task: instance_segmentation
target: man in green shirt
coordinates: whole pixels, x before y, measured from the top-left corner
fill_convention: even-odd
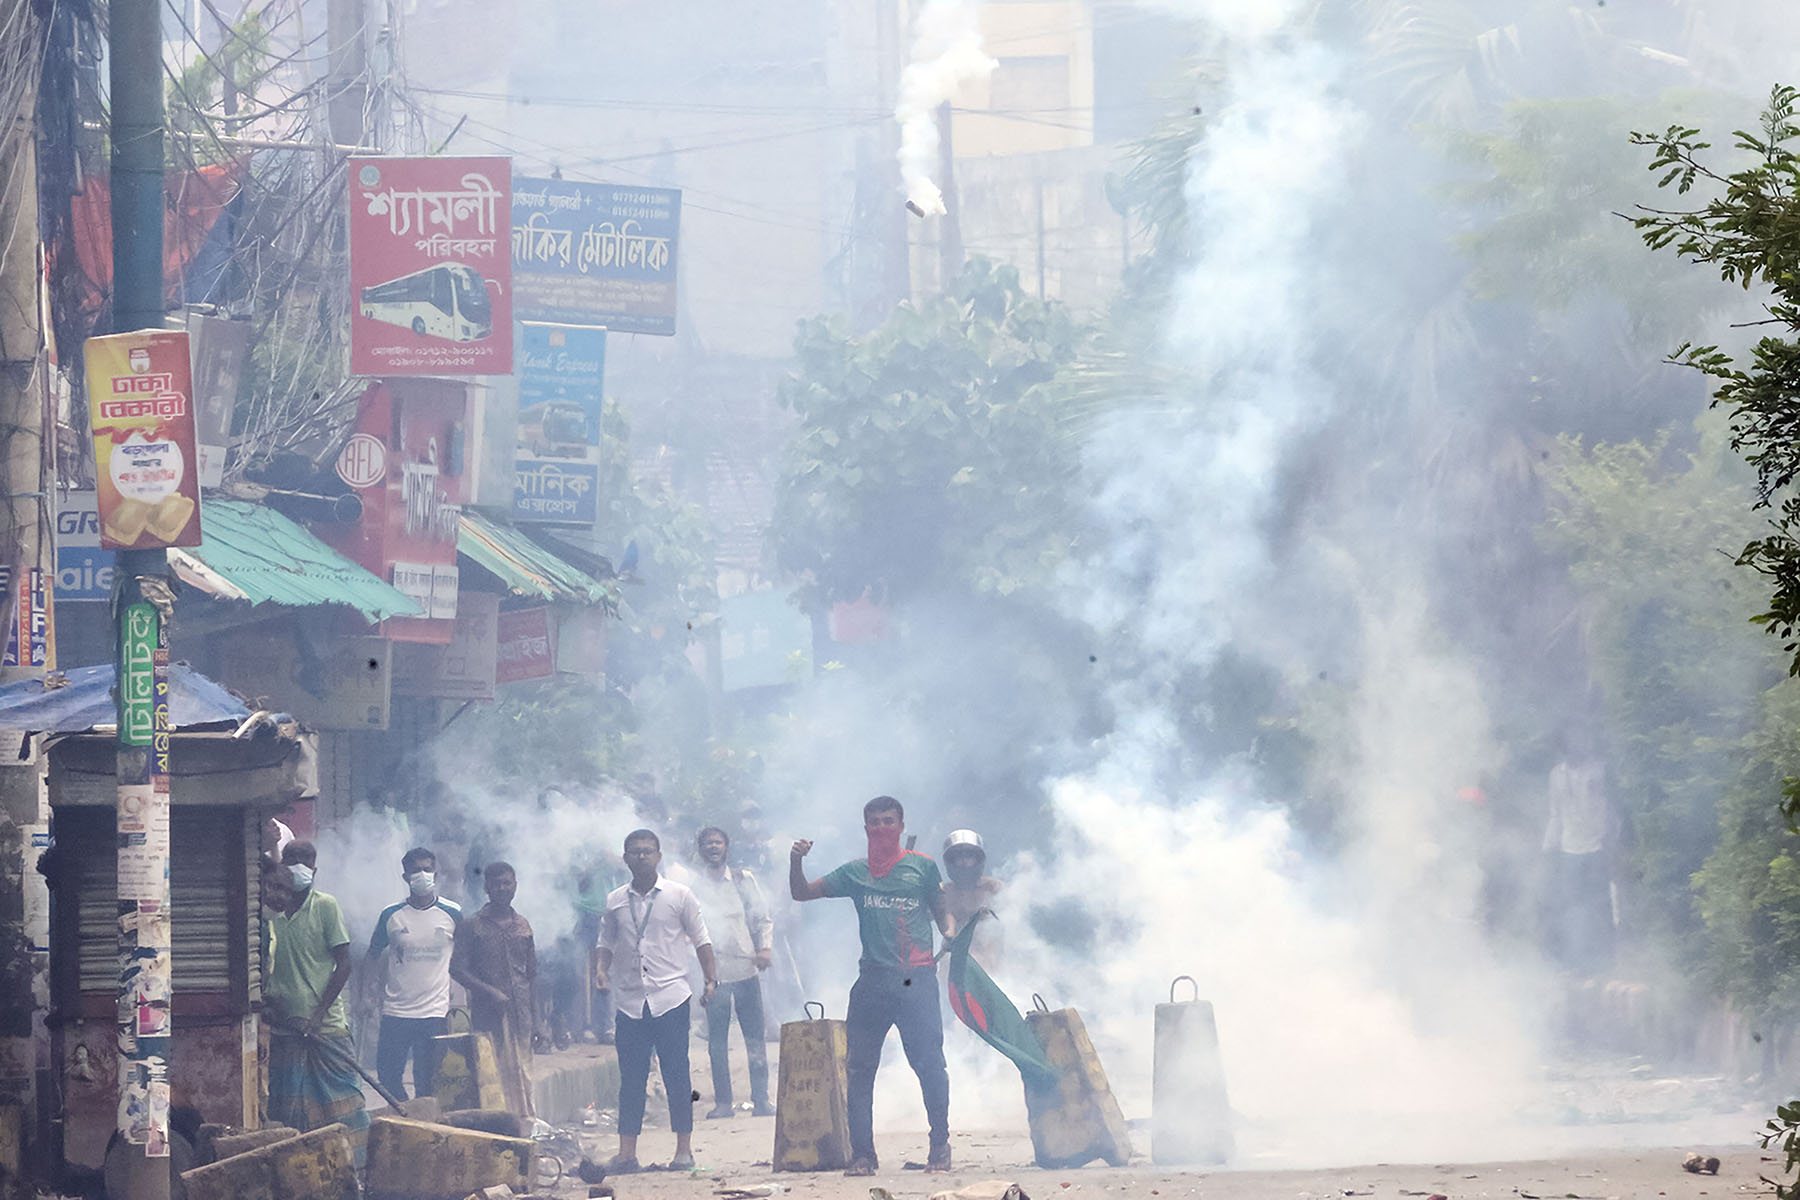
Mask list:
[[[294,841],[282,850],[282,863],[264,894],[272,910],[266,923],[270,968],[263,1006],[271,1031],[268,1119],[305,1132],[337,1121],[349,1125],[361,1156],[361,1142],[369,1125],[351,1041],[344,988],[351,974],[349,935],[337,899],[313,887],[317,852],[310,842]]]
[[[803,860],[813,847],[810,840],[795,841],[790,856],[790,894],[797,901],[842,897],[856,902],[862,951],[858,979],[851,989],[847,1014],[848,1113],[852,1159],[847,1175],[872,1176],[878,1167],[872,1132],[873,1088],[887,1030],[898,1026],[906,1058],[919,1079],[931,1133],[927,1171],[948,1172],[951,1162],[947,1125],[948,1084],[934,950],[933,924],[949,936],[951,929],[938,866],[930,857],[901,848],[905,812],[897,799],[881,795],[863,806],[868,858],[845,863],[818,881],[806,879]]]

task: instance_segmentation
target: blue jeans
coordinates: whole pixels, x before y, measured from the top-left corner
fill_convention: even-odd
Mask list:
[[[874,1083],[888,1029],[898,1027],[907,1061],[919,1079],[933,1146],[947,1144],[949,1087],[943,1047],[943,1030],[936,967],[909,969],[865,966],[850,992],[847,1017],[848,1118],[852,1158],[877,1162],[872,1133],[872,1107]]]
[[[686,1000],[660,1017],[650,1017],[647,1003],[638,1017],[627,1016],[622,1010],[616,1014],[615,1044],[620,1073],[618,1133],[633,1137],[641,1133],[645,1109],[650,1058],[653,1050],[659,1061],[669,1104],[671,1130],[679,1134],[693,1131],[693,1105],[689,1064],[690,1001]]]
[[[447,1018],[406,1018],[383,1015],[380,1021],[377,1050],[377,1075],[383,1087],[402,1100],[409,1098],[402,1085],[407,1059],[412,1058],[415,1097],[433,1094],[438,1060],[437,1048],[432,1039],[447,1032]]]
[[[768,1062],[760,979],[753,976],[746,980],[719,984],[707,1009],[708,1046],[715,1105],[729,1110],[733,1099],[729,1059],[729,1035],[732,1012],[735,1008],[746,1046],[752,1102],[760,1108],[768,1105]]]

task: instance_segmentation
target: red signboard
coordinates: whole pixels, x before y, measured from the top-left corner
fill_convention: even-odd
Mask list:
[[[548,677],[555,673],[555,650],[551,634],[549,608],[542,605],[500,612],[497,624],[497,662],[495,681],[501,684]]]
[[[510,158],[388,158],[350,158],[349,208],[352,372],[363,375],[504,375],[512,372],[513,340],[510,235],[511,187]]]
[[[201,541],[198,468],[188,338],[185,332],[148,330],[87,339],[84,348],[95,459],[101,548],[138,549],[198,545]]]
[[[354,525],[320,526],[321,538],[419,603],[423,617],[392,617],[382,623],[382,635],[394,641],[446,644],[452,637],[459,584],[457,561],[461,507],[465,500],[465,437],[468,419],[467,384],[435,379],[397,379],[371,386],[359,400],[355,430],[337,459],[338,474],[354,487],[363,504],[362,518]]]

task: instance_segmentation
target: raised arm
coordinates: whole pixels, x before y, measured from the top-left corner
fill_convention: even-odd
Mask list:
[[[825,893],[823,880],[808,880],[805,874],[803,860],[813,847],[811,840],[801,839],[793,843],[790,856],[790,894],[794,900],[802,902],[824,898]]]

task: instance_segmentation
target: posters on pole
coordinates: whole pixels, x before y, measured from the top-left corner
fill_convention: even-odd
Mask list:
[[[520,409],[517,429],[513,515],[515,521],[592,526],[598,519],[599,464],[606,327],[522,321],[516,359]]]
[[[511,261],[506,236],[511,206],[510,158],[350,158],[349,208],[352,372],[380,376],[507,375],[513,370]]]
[[[91,429],[96,467],[101,546],[108,549],[148,549],[201,544],[199,485],[188,334],[176,331],[147,330],[92,338],[85,343]]]
[[[601,324],[616,332],[673,336],[676,327],[679,232],[681,191],[672,189],[519,177],[513,184],[511,247],[515,290],[514,315],[521,319]]]

